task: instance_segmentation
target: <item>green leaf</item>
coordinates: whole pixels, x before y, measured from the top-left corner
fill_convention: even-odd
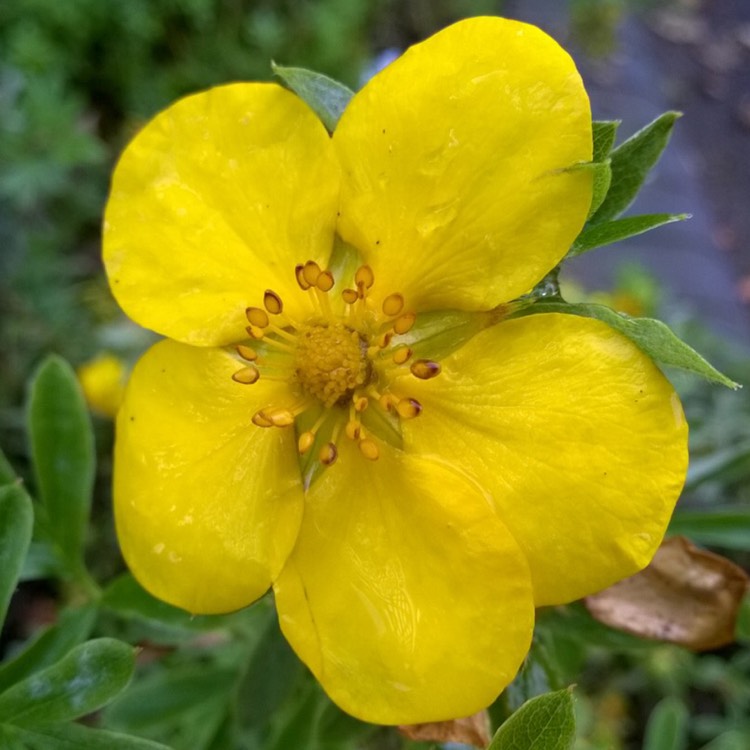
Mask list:
[[[595,162],[592,164],[593,170],[593,178],[592,199],[589,211],[588,217],[593,216],[599,208],[605,199],[611,185],[612,176],[611,165],[611,161],[608,159],[602,162]]]
[[[15,589],[31,539],[33,527],[33,510],[31,500],[20,484],[10,484],[0,487],[0,626],[3,623],[11,597]]]
[[[28,429],[39,496],[46,511],[48,525],[46,530],[59,547],[64,559],[75,569],[82,566],[83,549],[91,502],[95,463],[94,445],[91,423],[82,393],[74,372],[70,365],[58,356],[50,356],[40,366],[32,379],[27,411]]]
[[[617,242],[632,236],[638,235],[667,224],[691,218],[689,214],[649,214],[623,218],[608,222],[590,225],[586,226],[575,240],[568,253],[567,257],[574,257],[595,248]]]
[[[500,727],[487,750],[571,750],[575,737],[575,722],[572,692],[567,689],[544,694],[528,701]]]
[[[15,472],[4,454],[2,450],[0,450],[0,485],[9,484],[15,482],[17,479]]]
[[[676,112],[667,112],[639,131],[611,152],[612,181],[607,197],[591,220],[592,223],[601,223],[612,219],[619,215],[633,202],[647,175],[656,163],[668,142],[675,122],[681,115]]]
[[[687,736],[689,715],[688,710],[682,701],[674,697],[667,697],[656,705],[650,715],[645,732],[643,750],[684,750],[687,746]]]
[[[339,119],[354,94],[348,87],[322,74],[302,68],[294,67],[283,67],[272,63],[272,71],[316,113],[330,134],[334,131]]]
[[[39,727],[72,720],[99,709],[125,688],[131,678],[134,667],[134,649],[123,642],[108,638],[99,638],[76,647],[54,665],[32,675],[9,688],[0,695],[0,721],[22,727]]]
[[[17,747],[26,750],[171,750],[168,746],[140,738],[103,730],[95,729],[78,724],[64,724],[40,728],[28,729],[8,725],[0,726],[0,738],[9,744],[2,744],[3,748],[11,749]],[[11,745],[14,740],[17,744]]]
[[[741,387],[717,370],[699,354],[675,335],[664,322],[648,318],[633,318],[615,311],[603,305],[584,303],[569,304],[564,302],[541,301],[523,310],[521,314],[536,314],[550,312],[556,312],[598,319],[624,335],[636,344],[643,352],[656,361],[664,365],[680,368],[709,380],[734,389]]]
[[[745,551],[750,549],[750,510],[743,510],[729,508],[705,510],[680,510],[675,513],[669,525],[669,534],[683,535],[702,545],[714,546]]]
[[[53,664],[65,656],[72,648],[85,640],[90,634],[96,620],[97,610],[93,605],[63,612],[58,622],[45,630],[12,659],[0,665],[0,693],[33,673]]]
[[[106,587],[101,599],[101,605],[113,611],[122,618],[136,618],[147,621],[152,621],[161,625],[193,632],[201,632],[225,627],[231,618],[226,616],[194,616],[184,610],[172,606],[155,598],[141,587],[131,574],[125,572]]]
[[[724,449],[713,451],[705,456],[691,458],[685,485],[685,489],[693,489],[705,481],[720,479],[725,483],[744,480],[750,473],[750,443],[744,441]]]
[[[65,567],[49,540],[32,540],[20,575],[20,580],[24,581],[51,578],[65,578]]]
[[[593,156],[592,161],[597,162],[602,162],[606,160],[610,153],[614,144],[620,121],[592,121],[593,147]]]

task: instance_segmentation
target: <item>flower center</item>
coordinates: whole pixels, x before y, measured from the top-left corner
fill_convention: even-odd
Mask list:
[[[298,332],[295,365],[295,374],[304,391],[317,398],[327,407],[346,402],[351,397],[355,390],[368,382],[371,368],[366,355],[367,345],[358,332],[338,321],[305,326]]]
[[[300,289],[311,296],[311,315],[304,321],[293,320],[285,311],[281,298],[271,290],[264,292],[263,307],[250,307],[245,311],[249,324],[246,329],[251,340],[235,348],[245,365],[231,376],[239,384],[252,385],[261,378],[285,381],[289,386],[289,403],[269,405],[253,414],[252,423],[261,428],[296,426],[299,455],[305,456],[313,452],[323,466],[332,466],[338,455],[337,443],[340,434],[357,443],[361,454],[367,459],[376,460],[380,453],[379,443],[388,439],[388,429],[380,437],[372,425],[385,423],[400,434],[399,421],[417,417],[422,411],[421,403],[399,391],[395,384],[405,368],[416,378],[429,379],[440,374],[440,365],[432,360],[414,359],[412,348],[403,340],[415,324],[417,313],[407,310],[401,293],[391,293],[377,307],[369,294],[376,280],[371,268],[365,265],[357,268],[352,285],[331,296],[335,285],[333,275],[312,260],[295,268],[295,278]]]

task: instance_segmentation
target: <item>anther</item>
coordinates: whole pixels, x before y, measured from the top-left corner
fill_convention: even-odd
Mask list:
[[[336,460],[338,456],[338,452],[335,443],[330,442],[323,446],[319,454],[319,461],[326,466],[331,466]]]
[[[250,347],[243,345],[238,345],[236,348],[238,355],[245,360],[252,362],[257,360],[258,356],[256,351]]]
[[[281,409],[266,409],[261,411],[263,415],[273,426],[280,427],[286,427],[291,426],[294,422],[294,413],[286,409],[279,408]]]
[[[312,285],[307,282],[304,275],[304,265],[299,264],[295,266],[295,277],[300,288],[305,291],[309,289]]]
[[[410,398],[402,399],[398,401],[395,408],[399,416],[405,419],[409,419],[417,417],[422,412],[422,406],[416,399]]]
[[[374,283],[374,274],[370,266],[364,265],[358,268],[355,274],[355,282],[358,288],[364,287],[366,290],[372,287]]]
[[[298,441],[298,451],[300,455],[305,454],[313,446],[315,439],[315,434],[311,431],[307,431],[299,435]]]
[[[414,324],[416,319],[416,314],[412,312],[409,312],[402,315],[393,322],[393,329],[395,333],[400,335],[408,332]]]
[[[271,290],[266,290],[263,297],[264,306],[267,312],[273,315],[279,315],[283,310],[283,303],[280,297],[276,293]]]
[[[410,369],[411,373],[418,378],[426,380],[433,378],[440,374],[441,370],[440,364],[430,360],[420,359],[415,361],[411,364]]]
[[[401,346],[396,348],[392,356],[392,361],[398,365],[402,365],[406,363],[411,357],[413,353],[412,349],[407,346]]]
[[[334,284],[334,278],[330,271],[321,271],[316,280],[315,285],[318,289],[324,292],[327,292],[331,290]]]
[[[348,304],[354,304],[358,300],[359,296],[357,291],[349,288],[342,290],[342,297],[344,301]]]
[[[383,300],[382,309],[383,314],[389,317],[393,317],[399,315],[403,309],[404,305],[404,299],[402,295],[398,293],[395,293],[388,296]]]
[[[260,410],[254,414],[251,420],[253,424],[259,427],[268,428],[274,426],[272,421],[265,414],[264,410]]]
[[[233,373],[232,378],[234,381],[242,384],[253,384],[257,382],[260,377],[259,370],[254,366],[247,366]]]
[[[250,337],[256,340],[260,340],[264,338],[264,333],[263,329],[255,325],[251,325],[246,327],[246,331]]]
[[[251,325],[261,328],[266,328],[269,324],[269,320],[268,315],[265,310],[255,307],[248,307],[245,312],[247,318]]]
[[[365,396],[359,396],[354,399],[353,404],[355,411],[360,413],[366,410],[369,404],[369,399]]]
[[[361,424],[357,421],[348,421],[345,427],[345,433],[347,437],[352,440],[358,440],[360,436],[361,432]]]
[[[363,439],[358,444],[359,449],[363,456],[368,459],[374,461],[379,458],[379,450],[377,444],[373,441],[369,439]]]
[[[318,278],[321,273],[321,270],[319,266],[315,261],[309,260],[304,265],[302,271],[303,278],[308,283],[308,288],[316,285]]]
[[[381,407],[387,411],[390,411],[398,405],[399,401],[396,397],[390,394],[384,394],[379,397],[378,401]]]

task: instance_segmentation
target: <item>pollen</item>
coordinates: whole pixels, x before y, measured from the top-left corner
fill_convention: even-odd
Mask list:
[[[369,378],[369,365],[363,340],[358,333],[337,320],[329,323],[307,326],[298,332],[295,365],[296,377],[303,390],[321,401],[325,406],[330,407],[350,397],[356,389],[366,384]]]

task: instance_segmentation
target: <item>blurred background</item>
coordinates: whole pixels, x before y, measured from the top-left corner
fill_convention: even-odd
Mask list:
[[[690,212],[693,218],[575,260],[566,267],[562,288],[569,299],[601,299],[626,313],[663,316],[676,331],[739,382],[750,383],[750,4],[741,0],[127,0],[0,0],[0,445],[21,473],[28,466],[23,407],[27,377],[44,354],[57,351],[77,367],[106,352],[132,363],[151,338],[124,318],[109,293],[100,262],[100,223],[111,171],[124,144],[148,118],[183,94],[229,81],[271,79],[270,61],[315,69],[356,88],[384,60],[460,17],[499,13],[538,24],[558,39],[576,58],[589,90],[596,119],[621,119],[620,141],[669,108],[682,111],[672,142],[633,210],[640,212]],[[580,643],[579,685],[590,697],[579,704],[584,715],[582,747],[639,747],[648,718],[659,695],[674,695],[690,719],[690,747],[732,750],[750,747],[750,650],[744,644],[699,657],[667,646],[630,653],[631,643],[599,652]],[[674,374],[692,427],[691,446],[695,466],[683,503],[690,507],[747,508],[750,476],[750,404],[746,396]],[[91,534],[103,577],[119,569],[108,514],[110,420],[96,416],[100,476],[97,504],[101,524]],[[748,530],[743,537],[714,540],[714,546],[741,563],[750,563]]]

